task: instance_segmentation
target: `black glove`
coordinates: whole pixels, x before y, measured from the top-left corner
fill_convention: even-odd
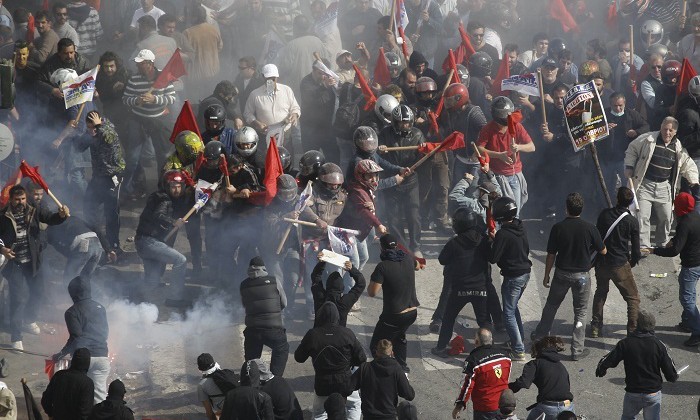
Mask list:
[[[598,377],[604,377],[606,374],[606,370],[601,368],[597,368],[595,372],[595,376]]]

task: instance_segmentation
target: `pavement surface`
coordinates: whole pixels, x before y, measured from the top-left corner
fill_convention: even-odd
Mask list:
[[[140,281],[142,268],[136,255],[130,253],[125,264],[102,267],[94,284],[94,296],[107,307],[110,324],[110,353],[112,368],[110,380],[120,378],[127,386],[127,402],[139,418],[168,419],[204,419],[203,410],[196,397],[196,385],[200,377],[195,358],[202,352],[210,352],[221,366],[238,370],[243,362],[242,305],[208,284],[206,271],[188,277],[188,294],[198,303],[187,311],[173,311],[163,306],[165,287],[153,290],[148,303],[134,304],[125,300],[130,288]],[[422,242],[429,265],[415,276],[420,304],[417,323],[408,330],[410,381],[416,391],[415,403],[422,419],[448,419],[462,379],[461,368],[465,355],[445,359],[430,354],[438,336],[429,332],[428,326],[439,296],[444,277],[436,257],[448,237],[427,231]],[[684,347],[682,343],[689,335],[674,331],[681,314],[677,282],[678,260],[651,256],[633,270],[641,294],[641,306],[654,312],[657,319],[657,335],[668,345],[677,367],[690,365],[676,383],[664,383],[662,419],[694,419],[700,391],[700,366],[697,348]],[[579,362],[563,361],[569,373],[577,413],[589,419],[619,419],[624,393],[624,371],[622,366],[609,370],[606,378],[596,378],[594,372],[598,361],[625,335],[626,306],[616,289],[612,286],[605,309],[604,337],[585,341],[592,354]],[[39,320],[41,335],[24,335],[24,346],[27,351],[48,355],[60,350],[67,337],[62,314],[71,303],[61,276],[64,259],[51,248],[45,254],[48,304],[42,306]],[[533,273],[519,305],[526,332],[526,348],[530,347],[529,334],[537,325],[548,291],[542,285],[546,241],[551,223],[526,221],[532,251]],[[313,395],[313,369],[310,362],[297,364],[292,354],[313,322],[307,321],[302,292],[297,292],[295,307],[285,319],[291,353],[285,373],[309,419]],[[37,402],[47,384],[43,357],[0,350],[0,354],[9,364],[9,376],[3,379],[18,397],[19,419],[27,419],[19,378],[26,378]],[[382,297],[374,298],[362,295],[362,311],[349,314],[348,324],[367,351],[372,332],[381,311]],[[563,337],[568,346],[572,329],[573,312],[570,294],[560,308],[552,332]],[[137,211],[122,210],[123,247],[133,252],[133,243],[126,239],[133,236],[142,202],[127,205]],[[466,352],[472,349],[476,323],[471,306],[465,306],[455,332],[468,338]],[[535,402],[537,391],[535,386],[516,394],[518,402],[517,415],[523,419],[527,416],[526,407]],[[7,329],[7,303],[4,299],[0,305],[0,344],[10,344]],[[370,249],[371,261],[363,271],[368,279],[376,263],[379,245],[373,244]],[[525,362],[514,362],[510,381],[521,374]],[[184,234],[178,236],[177,249],[189,250]],[[507,341],[506,333],[495,333],[496,343]],[[494,269],[495,287],[500,290],[501,278]],[[473,418],[470,403],[461,418]],[[650,277],[665,272],[666,278]],[[262,357],[270,361],[267,349]]]

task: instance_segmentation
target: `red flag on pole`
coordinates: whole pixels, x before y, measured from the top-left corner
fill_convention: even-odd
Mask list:
[[[417,150],[421,153],[426,154],[435,149],[440,148],[441,151],[456,150],[460,149],[465,147],[464,137],[462,133],[455,131],[446,138],[443,142],[439,143],[427,142],[421,147]]]
[[[21,160],[20,169],[23,176],[25,176],[29,178],[36,184],[46,191],[48,191],[49,187],[39,173],[39,166],[32,167],[27,164],[25,160]]]
[[[380,47],[377,61],[374,72],[374,81],[383,87],[391,83],[391,77],[390,73],[383,48]]]
[[[187,74],[185,66],[180,53],[180,49],[178,47],[171,57],[168,62],[160,72],[152,86],[153,89],[162,89],[166,87],[174,81]]]
[[[449,49],[448,54],[443,61],[442,67],[444,74],[448,74],[450,70],[454,71],[451,83],[460,83],[460,77],[459,77],[455,55],[452,49]]]
[[[42,10],[47,11],[49,11],[49,0],[43,0],[42,6]]]
[[[192,109],[190,104],[187,99],[184,103],[175,123],[169,141],[174,144],[175,139],[180,132],[187,130],[191,131],[197,134],[201,141],[201,135]]]
[[[679,79],[677,85],[677,89],[676,93],[678,97],[685,91],[687,91],[688,85],[690,81],[697,73],[690,62],[685,58],[684,58],[682,62],[681,71]]]
[[[519,109],[509,115],[507,118],[508,124],[508,131],[512,138],[516,136],[516,128],[517,124],[521,122],[523,118],[522,114]]]
[[[228,168],[228,164],[224,156],[221,156],[219,162],[219,168],[224,177],[228,177],[230,176]]]
[[[4,207],[8,204],[9,200],[9,192],[12,187],[19,184],[22,178],[22,172],[19,167],[14,174],[10,177],[3,188],[0,194],[0,207]]]
[[[460,36],[462,41],[461,42],[455,53],[455,58],[456,64],[462,64],[467,63],[470,57],[476,52],[474,48],[471,43],[470,39],[466,32],[462,23],[460,23],[459,28]]]
[[[410,56],[408,52],[408,47],[406,42],[407,38],[405,35],[404,29],[399,24],[398,29],[399,35],[403,41],[401,45],[402,51],[403,54],[407,63],[409,62]]]
[[[265,175],[263,180],[263,184],[265,188],[265,192],[257,192],[252,194],[249,200],[256,205],[269,205],[269,204],[277,194],[277,178],[284,173],[277,145],[274,137],[271,137],[266,156],[265,163]]]
[[[367,111],[372,110],[376,102],[376,98],[373,91],[364,77],[357,65],[353,64],[354,69],[359,82],[363,94],[365,98],[365,102],[364,110]]]
[[[572,31],[576,33],[580,33],[580,29],[577,24],[575,20],[563,2],[563,0],[550,0],[548,8],[550,16],[554,19],[560,22],[561,25],[564,32],[568,33],[568,32]]]
[[[617,27],[617,8],[616,1],[612,1],[608,9],[606,21],[607,27],[610,32],[614,34]]]
[[[502,59],[496,76],[493,81],[491,89],[491,95],[495,97],[495,96],[499,96],[504,94],[501,88],[501,82],[505,79],[510,77],[508,57],[505,53]]]
[[[35,20],[34,16],[30,13],[28,17],[27,29],[26,36],[26,40],[29,44],[34,42],[35,28]]]

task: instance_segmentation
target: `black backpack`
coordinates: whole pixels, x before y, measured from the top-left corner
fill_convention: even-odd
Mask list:
[[[335,130],[340,134],[347,135],[349,134],[351,139],[353,131],[359,123],[361,113],[359,104],[365,97],[360,93],[357,98],[352,99],[353,89],[353,85],[348,83],[346,91],[346,101],[339,105],[335,115],[334,126]]]
[[[221,392],[221,394],[217,395],[213,395],[209,397],[225,396],[229,391],[234,389],[238,387],[239,379],[233,370],[229,369],[218,369],[206,377],[211,378],[214,382]]]

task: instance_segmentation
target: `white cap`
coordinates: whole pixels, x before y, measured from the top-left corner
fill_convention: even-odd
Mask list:
[[[346,50],[342,50],[336,54],[336,62],[337,60],[337,59],[346,54],[353,54],[350,51]]]
[[[134,59],[135,62],[138,63],[145,61],[150,61],[154,62],[155,61],[155,57],[154,53],[150,50],[146,49],[142,49]]]
[[[267,64],[263,66],[261,71],[264,78],[279,78],[279,72],[277,66],[273,64]]]

